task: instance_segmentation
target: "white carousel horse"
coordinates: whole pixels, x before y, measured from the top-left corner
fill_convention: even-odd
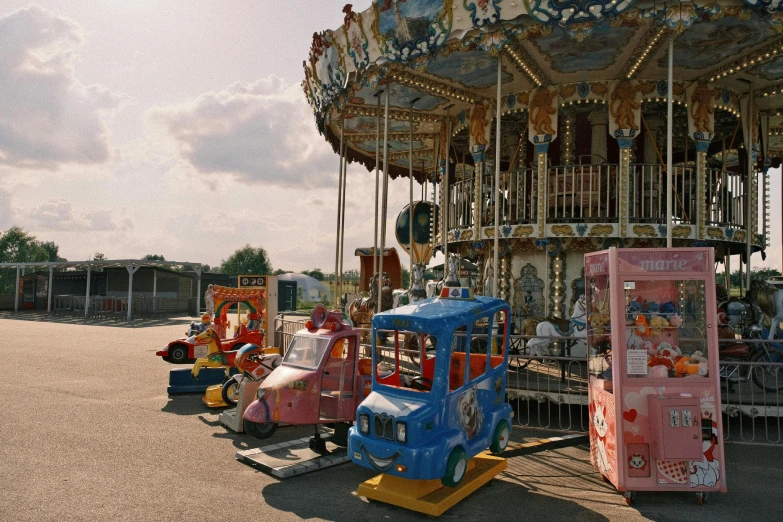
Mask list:
[[[783,291],[775,288],[761,281],[755,280],[751,283],[748,295],[752,303],[758,305],[763,315],[759,322],[759,326],[766,326],[764,316],[769,320],[769,327],[768,340],[774,339],[778,329],[783,323]]]
[[[571,318],[561,326],[551,319],[539,322],[535,327],[535,333],[536,337],[529,340],[527,346],[531,355],[539,356],[546,355],[555,355],[551,353],[546,353],[550,344],[560,338],[566,338],[576,340],[570,351],[571,357],[586,357],[586,309],[584,295],[575,303]]]
[[[400,306],[417,302],[429,297],[426,292],[423,279],[426,268],[425,263],[418,263],[413,265],[413,272],[411,280],[411,287],[407,290],[398,289],[393,291],[393,308]]]
[[[435,297],[439,295],[443,287],[457,287],[462,286],[458,276],[460,264],[461,256],[457,254],[450,254],[447,264],[447,270],[444,274],[444,279],[439,281],[428,281],[426,285],[426,297]]]

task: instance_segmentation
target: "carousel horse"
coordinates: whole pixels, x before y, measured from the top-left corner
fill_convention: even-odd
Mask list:
[[[349,316],[355,327],[360,328],[371,328],[372,318],[377,309],[378,299],[378,274],[376,274],[369,280],[369,297],[357,297],[351,304],[349,308]],[[393,301],[390,278],[385,271],[383,275],[381,295],[381,310],[385,311],[393,308]]]
[[[762,281],[755,280],[751,282],[747,296],[751,303],[758,306],[763,315],[758,324],[763,327],[769,327],[769,332],[767,338],[770,340],[774,339],[779,327],[783,325],[783,291],[773,287]]]
[[[461,256],[457,254],[450,254],[447,265],[448,267],[448,271],[444,273],[444,279],[439,281],[429,281],[426,285],[426,297],[435,297],[439,295],[443,287],[460,287],[461,283],[458,276],[460,264]]]
[[[234,365],[234,360],[236,355],[236,351],[223,351],[221,341],[216,331],[212,327],[208,329],[194,338],[195,344],[208,344],[208,350],[206,358],[197,358],[192,369],[192,377],[197,380],[201,368],[206,367],[224,367],[227,369]]]
[[[574,352],[574,347],[578,346],[586,348],[586,308],[584,296],[581,296],[574,305],[574,309],[570,319],[548,318],[544,320],[529,318],[524,321],[523,326],[526,335],[533,335],[537,336],[528,341],[527,346],[531,354],[536,356],[549,355],[544,353],[548,346],[559,338],[566,338],[577,341],[571,349],[571,355],[577,357],[587,355],[580,352]]]
[[[417,302],[422,300],[428,297],[425,287],[423,279],[426,268],[425,263],[416,263],[413,267],[413,274],[411,280],[411,287],[407,290],[398,289],[393,291],[393,308],[400,306]]]

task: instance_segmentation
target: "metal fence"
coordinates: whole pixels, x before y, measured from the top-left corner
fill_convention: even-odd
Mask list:
[[[588,432],[589,426],[587,389],[588,379],[587,357],[576,357],[564,355],[577,340],[566,338],[551,338],[550,349],[533,353],[528,348],[530,336],[512,335],[509,344],[509,363],[507,383],[507,400],[515,410],[514,421],[516,426],[579,433]],[[772,445],[783,445],[783,362],[771,362],[762,357],[756,357],[753,361],[721,360],[721,396],[724,424],[724,441],[729,442]],[[295,316],[287,318],[279,316],[275,319],[275,345],[285,349],[296,332],[303,327],[308,318]],[[371,357],[370,331],[362,329],[361,357]],[[767,340],[723,340],[721,343],[752,343],[757,351]]]
[[[512,335],[507,392],[507,399],[515,410],[515,424],[524,427],[573,432],[588,432],[589,418],[587,410],[587,358],[550,355],[532,355],[527,353],[527,342],[531,337]],[[719,360],[721,375],[720,383],[723,415],[724,441],[729,442],[774,445],[783,444],[783,361],[779,360],[783,352],[775,352],[775,343],[757,339],[721,341],[721,345],[727,344],[748,343],[755,346],[752,350],[761,351],[760,344],[770,345],[771,358],[763,356],[749,357],[746,361],[726,359]],[[559,338],[551,340],[563,344],[564,340]],[[555,348],[552,353],[557,354],[561,348]]]
[[[97,320],[127,320],[128,302],[128,297],[95,296],[67,295],[53,295],[52,300],[52,307],[51,314],[59,316],[65,316],[86,317]],[[156,297],[138,297],[133,300],[132,319],[168,319],[170,315],[186,310],[189,304],[187,299],[179,299]],[[88,311],[85,315],[85,306]]]

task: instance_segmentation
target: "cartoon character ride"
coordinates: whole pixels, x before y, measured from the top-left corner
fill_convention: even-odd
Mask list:
[[[473,295],[471,289],[444,287],[439,296],[373,316],[373,361],[372,392],[357,408],[357,424],[349,430],[348,453],[356,464],[385,473],[411,479],[441,479],[443,486],[456,487],[468,471],[468,461],[489,447],[493,454],[502,453],[507,446],[511,429],[511,407],[505,400],[510,314],[509,304],[500,299]],[[403,338],[412,335],[419,336],[418,353],[403,348]],[[388,340],[380,345],[381,338]]]

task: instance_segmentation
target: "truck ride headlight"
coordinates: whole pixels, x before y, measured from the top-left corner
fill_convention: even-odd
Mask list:
[[[359,429],[362,434],[369,435],[369,415],[364,413],[359,413]]]
[[[398,442],[403,443],[407,443],[407,427],[405,422],[396,422],[396,438]]]
[[[259,400],[263,400],[266,394],[266,389],[262,387],[260,387],[257,392],[257,397]]]

